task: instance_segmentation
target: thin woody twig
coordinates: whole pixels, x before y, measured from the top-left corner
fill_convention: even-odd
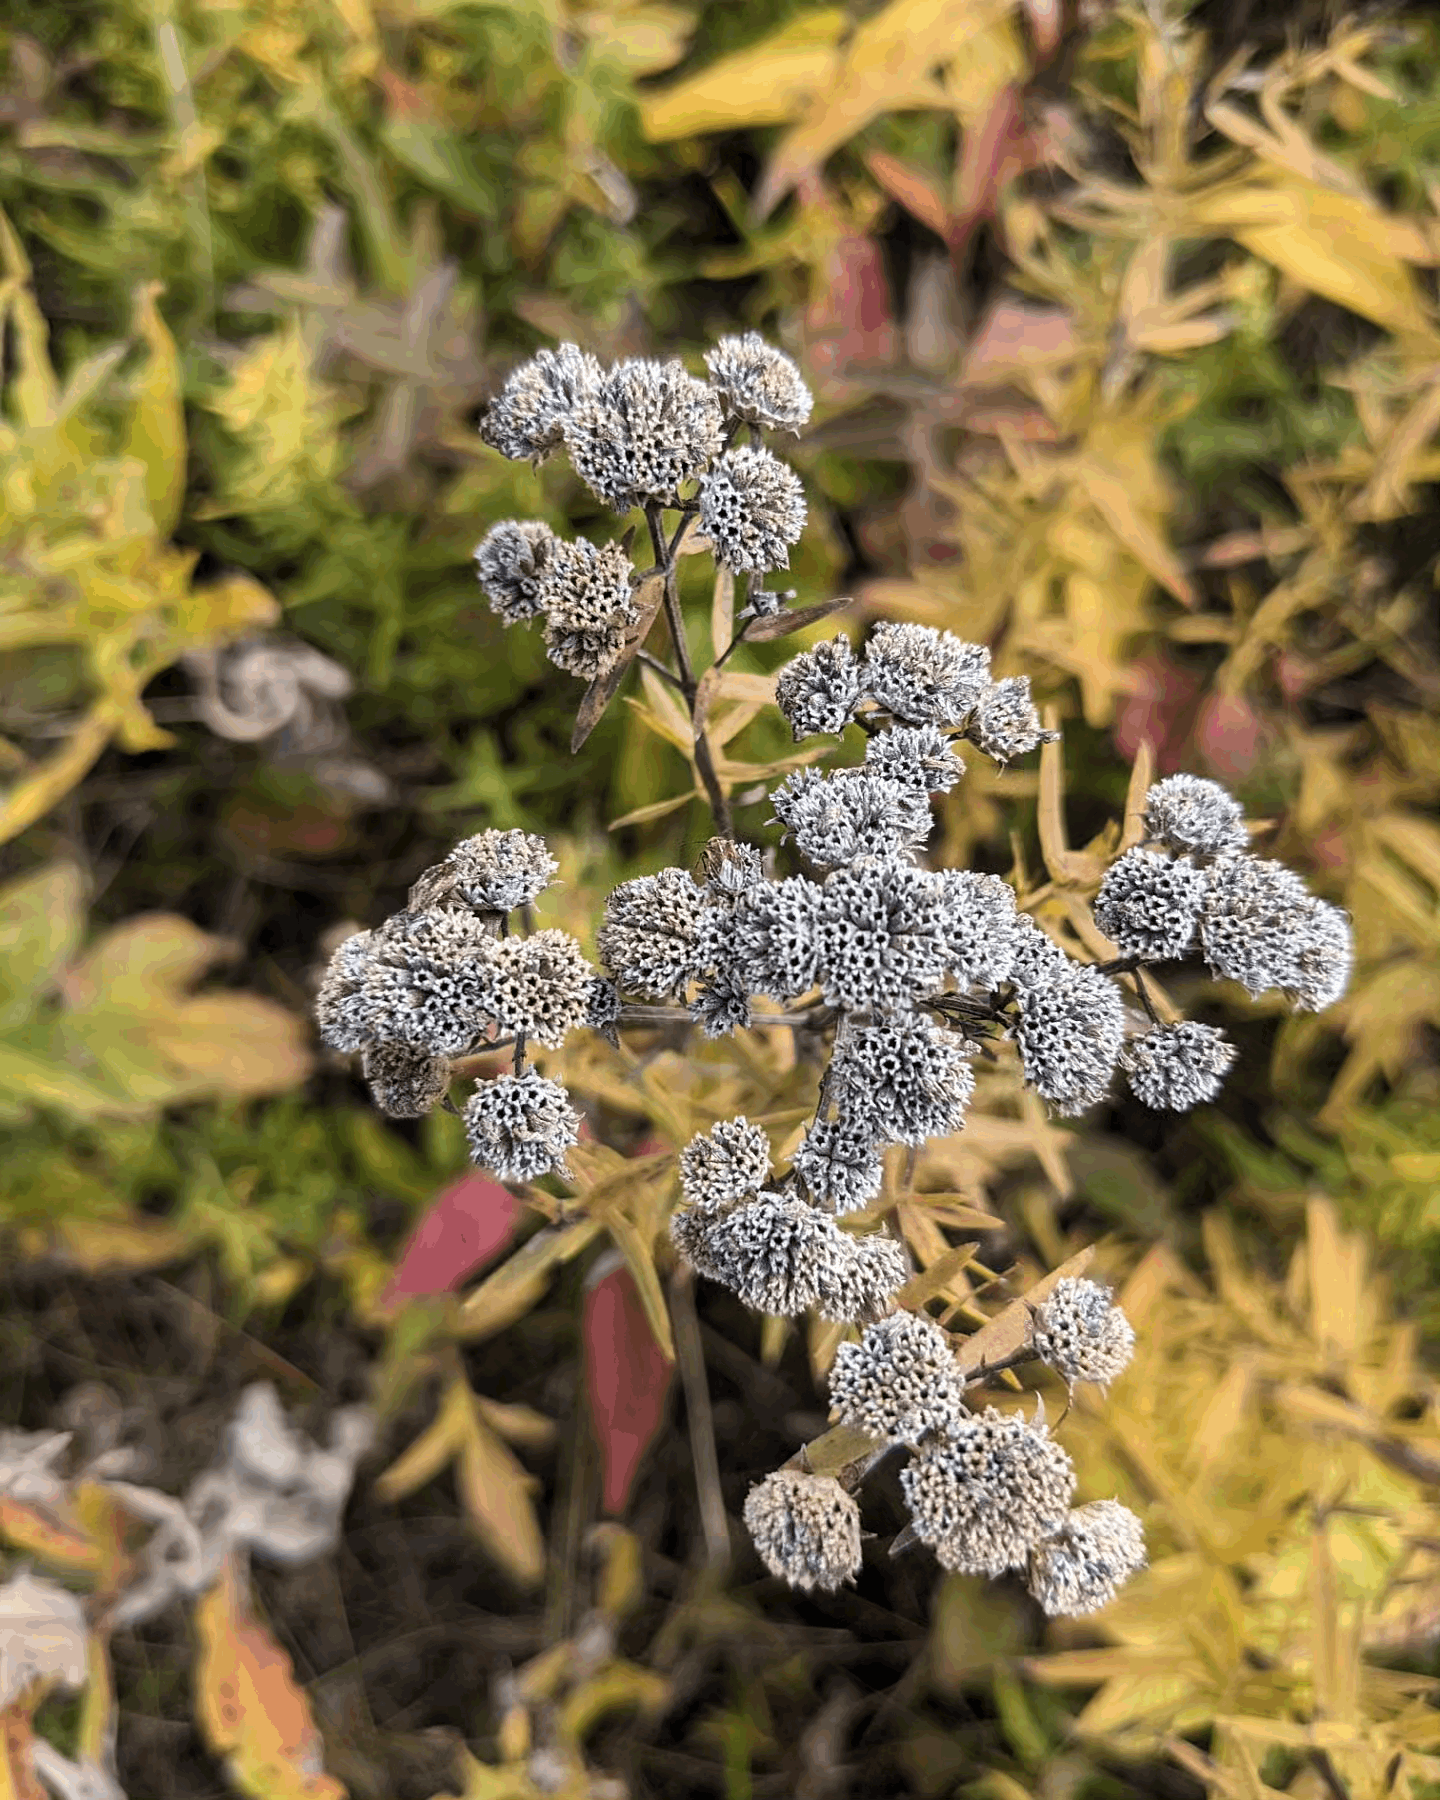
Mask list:
[[[708,1569],[722,1574],[731,1562],[731,1548],[725,1506],[720,1485],[719,1464],[704,1355],[693,1293],[693,1273],[687,1264],[678,1264],[670,1284],[671,1322],[686,1405]]]

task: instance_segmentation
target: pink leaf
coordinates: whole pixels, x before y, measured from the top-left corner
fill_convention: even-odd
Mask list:
[[[1201,705],[1196,723],[1195,738],[1200,755],[1215,773],[1223,777],[1238,778],[1248,773],[1260,759],[1267,734],[1264,722],[1253,706],[1243,696],[1211,694]]]
[[[411,1236],[381,1300],[381,1306],[393,1305],[405,1298],[451,1291],[510,1243],[516,1227],[521,1202],[492,1178],[475,1172],[463,1176],[437,1196]]]
[[[611,1266],[607,1260],[596,1267],[607,1271],[592,1278],[584,1305],[583,1332],[591,1418],[602,1457],[604,1510],[612,1515],[624,1510],[639,1462],[661,1425],[673,1369],[649,1329],[632,1274],[622,1263]]]
[[[1184,761],[1183,747],[1188,736],[1201,683],[1198,676],[1172,660],[1163,652],[1139,658],[1134,667],[1137,684],[1119,705],[1113,732],[1115,746],[1126,759],[1134,760],[1142,740],[1147,739],[1155,746],[1157,771],[1163,775],[1176,772]]]

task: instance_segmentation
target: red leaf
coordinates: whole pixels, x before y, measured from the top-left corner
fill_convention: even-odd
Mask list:
[[[1264,722],[1253,706],[1243,696],[1211,694],[1201,705],[1196,723],[1195,740],[1200,754],[1214,772],[1223,777],[1238,778],[1248,773],[1261,757],[1267,733]]]
[[[475,1171],[460,1178],[435,1199],[409,1239],[399,1264],[381,1299],[382,1306],[394,1304],[407,1297],[451,1291],[511,1242],[521,1204],[508,1190],[489,1177]]]
[[[604,1510],[612,1515],[624,1510],[641,1458],[661,1425],[673,1370],[650,1331],[631,1272],[621,1263],[594,1280],[585,1298],[583,1329],[588,1389],[592,1422],[602,1457]]]
[[[1201,684],[1199,678],[1161,652],[1139,659],[1135,665],[1137,686],[1119,705],[1113,732],[1115,746],[1124,757],[1133,761],[1142,740],[1148,738],[1155,748],[1157,772],[1163,775],[1177,772],[1185,761],[1184,750]]]
[[[890,365],[896,353],[896,331],[881,248],[871,237],[841,229],[831,242],[817,286],[805,314],[806,360],[821,389],[842,387],[852,365]],[[801,195],[818,228],[828,234],[837,222],[834,208],[817,181],[801,183]]]

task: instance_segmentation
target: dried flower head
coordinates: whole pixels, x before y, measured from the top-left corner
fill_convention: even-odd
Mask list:
[[[908,1275],[901,1246],[889,1239],[857,1239],[840,1230],[833,1218],[791,1194],[766,1191],[714,1221],[706,1246],[721,1279],[752,1310],[771,1316],[796,1317],[815,1306],[825,1318],[852,1320],[870,1315],[882,1308]]]
[[[598,548],[583,538],[571,543],[555,539],[547,560],[543,594],[547,617],[545,640],[549,660],[568,673],[589,681],[607,672],[620,657],[628,629],[639,617],[631,597],[634,568],[620,546],[614,543]]]
[[[502,1181],[529,1182],[554,1172],[568,1177],[565,1153],[578,1142],[580,1120],[565,1088],[529,1068],[520,1075],[504,1075],[479,1085],[462,1112],[473,1162],[494,1172]]]
[[[724,452],[701,482],[698,495],[700,529],[713,541],[717,560],[733,572],[764,573],[789,566],[789,549],[803,535],[807,506],[799,476],[765,448],[741,447]]]
[[[942,926],[946,967],[959,983],[994,990],[1011,977],[1019,933],[1014,890],[999,875],[948,869],[940,872],[943,889]]]
[[[1346,992],[1353,967],[1353,937],[1348,915],[1324,900],[1311,898],[1298,925],[1299,942],[1294,953],[1294,965],[1288,982],[1284,984],[1298,1010],[1318,1012],[1336,1003]]]
[[[984,754],[1002,766],[1046,742],[1059,741],[1060,732],[1044,729],[1031,697],[1028,676],[1006,678],[989,686],[980,696],[965,735]]]
[[[1200,924],[1201,949],[1213,975],[1241,982],[1253,999],[1270,987],[1322,997],[1316,993],[1317,966],[1328,962],[1333,975],[1338,974],[1340,992],[1348,979],[1349,933],[1342,916],[1330,909],[1333,919],[1317,912],[1318,904],[1297,875],[1278,862],[1242,855],[1221,858],[1212,868]]]
[[[679,1208],[670,1215],[669,1232],[673,1246],[684,1262],[700,1276],[723,1283],[726,1279],[726,1266],[716,1259],[710,1241],[715,1219],[713,1215],[689,1208]]]
[[[713,837],[705,844],[696,871],[697,882],[705,888],[707,899],[721,907],[733,907],[764,879],[763,859],[759,849],[721,837]]]
[[[839,734],[844,731],[860,698],[860,670],[848,640],[842,636],[820,644],[792,659],[778,674],[776,684],[776,703],[790,725],[796,742],[814,733]]]
[[[447,1094],[451,1079],[451,1062],[425,1050],[402,1044],[376,1044],[366,1047],[362,1060],[362,1072],[378,1108],[388,1116],[396,1118],[419,1118],[431,1112]]]
[[[1024,1567],[1032,1547],[1061,1528],[1074,1491],[1077,1476],[1065,1450],[1050,1438],[1042,1421],[1028,1422],[1016,1414],[1005,1414],[991,1406],[981,1414],[967,1415],[922,1445],[899,1477],[919,1538],[933,1547],[943,1568],[991,1576]]]
[[[1063,1116],[1074,1116],[1105,1099],[1124,1040],[1124,1006],[1116,984],[1088,965],[1073,964],[1044,984],[1019,991],[1019,1018],[1015,1030],[1026,1080]]]
[[[1035,1311],[1033,1322],[1033,1345],[1040,1358],[1071,1384],[1085,1380],[1105,1386],[1128,1366],[1134,1351],[1135,1333],[1123,1311],[1113,1303],[1113,1289],[1081,1277],[1064,1277]]]
[[[640,877],[618,885],[607,898],[605,918],[597,936],[597,954],[622,991],[659,1001],[678,995],[703,972],[698,946],[707,896],[684,869],[670,866],[651,876]]]
[[[967,719],[991,685],[989,650],[985,646],[964,642],[951,634],[918,624],[884,622],[875,625],[868,643],[861,676],[862,690],[899,720],[914,724],[956,725]]]
[[[509,626],[529,619],[544,611],[544,591],[550,552],[557,539],[549,526],[539,521],[506,520],[497,524],[489,531],[474,553],[478,578],[493,611]]]
[[[462,1055],[489,1024],[490,969],[495,945],[483,923],[471,913],[441,908],[418,912],[403,911],[391,917],[372,937],[373,959],[362,990],[373,1042],[407,1044],[443,1057]]]
[[[584,956],[578,941],[562,930],[547,927],[525,938],[508,938],[495,946],[492,963],[490,1008],[501,1031],[557,1049],[571,1032],[586,1024],[595,972]]]
[[[1224,788],[1212,781],[1182,773],[1168,777],[1150,787],[1145,798],[1144,826],[1147,838],[1161,842],[1174,851],[1209,855],[1229,854],[1244,850],[1249,845],[1242,808]]]
[[[731,971],[702,979],[693,998],[688,1003],[688,1010],[708,1039],[715,1039],[749,1027],[753,1016],[750,990]]]
[[[859,1510],[856,1502],[835,1477],[782,1468],[751,1488],[742,1513],[758,1554],[770,1573],[801,1589],[820,1588],[831,1593],[858,1574],[862,1559]]]
[[[695,1136],[679,1156],[679,1171],[684,1198],[695,1209],[712,1212],[755,1194],[765,1184],[770,1172],[769,1140],[761,1129],[742,1117],[719,1121],[706,1133]]]
[[[1077,966],[1060,945],[1039,926],[1030,915],[1017,913],[1014,922],[1010,946],[1010,967],[1007,979],[1020,991],[1036,989],[1055,981]]]
[[[733,973],[754,995],[768,995],[781,1003],[792,1001],[811,991],[817,980],[818,931],[822,889],[802,875],[775,882],[761,882],[749,891],[727,924]]]
[[[1095,925],[1126,955],[1138,956],[1145,961],[1182,960],[1192,945],[1206,891],[1208,875],[1187,856],[1174,858],[1143,848],[1133,848],[1120,857],[1105,875],[1093,906]]]
[[[487,411],[479,431],[483,441],[509,459],[542,461],[562,443],[568,419],[577,402],[593,392],[603,377],[600,363],[571,343],[564,343],[556,351],[542,350],[514,370]]]
[[[787,430],[798,434],[811,415],[813,399],[794,362],[754,332],[723,337],[704,357],[712,385],[731,415],[766,428]]]
[[[793,1155],[792,1168],[812,1202],[837,1216],[865,1209],[881,1191],[884,1168],[872,1133],[865,1125],[846,1119],[812,1121]]]
[[[879,1141],[921,1145],[930,1139],[949,1136],[963,1128],[966,1110],[974,1090],[974,1073],[969,1061],[970,1047],[962,1037],[914,1016],[893,1023],[852,1028],[837,1044],[831,1061],[830,1092],[842,1115],[862,1123]]]
[[[868,1326],[858,1343],[842,1343],[837,1349],[829,1381],[830,1408],[839,1423],[879,1437],[914,1445],[931,1432],[945,1430],[965,1417],[964,1386],[947,1334],[931,1319],[902,1309]]]
[[[937,989],[945,969],[944,885],[938,876],[905,863],[866,863],[830,874],[823,886],[817,933],[819,975],[827,1004],[853,1011],[891,1012],[908,1010],[915,996]]]
[[[723,448],[723,415],[714,391],[688,373],[679,361],[628,360],[619,363],[576,403],[566,421],[565,440],[576,472],[596,496],[621,514],[649,500],[676,505],[681,486],[700,476]]]
[[[858,1239],[839,1233],[845,1253],[835,1259],[815,1305],[820,1318],[833,1322],[867,1323],[886,1315],[893,1307],[895,1294],[909,1281],[911,1270],[902,1244],[881,1232]]]
[[[1029,1563],[1029,1590],[1048,1616],[1083,1616],[1106,1606],[1131,1576],[1146,1567],[1148,1560],[1141,1521],[1116,1499],[1094,1501],[1071,1511],[1058,1533],[1033,1547]]]
[[[946,735],[935,725],[908,726],[894,725],[868,739],[865,756],[866,768],[898,782],[922,795],[949,791],[964,774],[964,765],[954,752]]]
[[[332,954],[316,999],[315,1014],[321,1040],[329,1047],[346,1055],[361,1050],[374,1041],[373,1020],[366,996],[366,985],[374,961],[374,934],[366,929],[345,938]]]
[[[1120,1060],[1133,1093],[1147,1106],[1156,1110],[1187,1111],[1216,1097],[1236,1057],[1236,1048],[1218,1028],[1186,1020],[1157,1026],[1126,1042]]]
[[[617,1028],[623,1005],[618,989],[612,980],[596,975],[591,981],[587,995],[585,1025],[603,1036],[612,1048],[618,1048],[619,1041]]]
[[[865,769],[844,768],[824,773],[810,767],[792,772],[770,797],[775,813],[803,857],[820,868],[832,868],[874,858],[890,861],[909,856],[923,845],[932,828],[933,819],[926,795],[911,786]]]
[[[521,830],[487,829],[458,843],[438,868],[446,874],[450,900],[461,902],[478,912],[506,913],[532,902],[549,886],[559,868],[541,837]],[[430,904],[445,904],[439,896]]]

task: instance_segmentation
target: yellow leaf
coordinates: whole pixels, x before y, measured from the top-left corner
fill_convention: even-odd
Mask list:
[[[1395,253],[1387,220],[1374,203],[1293,177],[1269,182],[1227,186],[1188,198],[1185,212],[1186,226],[1222,230],[1306,288],[1393,331],[1433,337],[1433,328],[1407,264]]]
[[[467,1296],[460,1310],[457,1333],[466,1340],[493,1335],[527,1313],[545,1291],[554,1268],[580,1254],[604,1227],[599,1218],[588,1218],[537,1233]]]
[[[146,468],[145,484],[156,529],[161,538],[169,537],[179,517],[186,484],[186,443],[179,359],[173,339],[155,305],[162,284],[151,282],[142,284],[136,293],[136,331],[150,351],[123,438],[124,453],[139,458]]]
[[[8,788],[0,802],[0,843],[8,842],[42,817],[88,773],[109,742],[115,714],[111,707],[101,703],[86,716],[55,755]]]
[[[832,75],[836,62],[835,49],[848,22],[844,9],[837,7],[806,11],[760,42],[719,61],[639,104],[644,135],[653,142],[789,121]]]
[[[523,1585],[534,1586],[544,1574],[545,1546],[529,1494],[535,1480],[480,1418],[467,1387],[463,1395],[466,1413],[457,1474],[460,1497],[491,1555]]]
[[[1032,1333],[1031,1307],[1039,1305],[1062,1278],[1082,1276],[1093,1258],[1094,1246],[1088,1245],[1029,1289],[1025,1295],[1008,1306],[963,1342],[959,1348],[958,1359],[962,1373],[972,1377],[980,1375],[986,1367],[1004,1361],[1029,1341]]]
[[[346,1788],[321,1770],[322,1742],[303,1689],[296,1684],[289,1657],[252,1615],[231,1558],[227,1556],[216,1584],[199,1599],[194,1610],[199,1652],[195,1668],[196,1715],[210,1752],[225,1759],[228,1779],[254,1800],[345,1800]]]

